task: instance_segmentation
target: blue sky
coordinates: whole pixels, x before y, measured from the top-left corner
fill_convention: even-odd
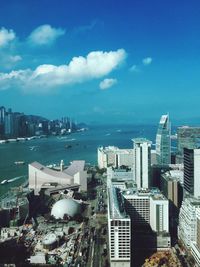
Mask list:
[[[200,2],[196,0],[187,1],[157,0],[134,0],[118,1],[76,0],[28,0],[0,0],[0,104],[28,114],[36,114],[45,116],[50,119],[68,115],[79,121],[103,123],[126,123],[157,122],[163,113],[170,112],[173,121],[188,122],[199,118],[200,107],[199,103],[200,93]]]

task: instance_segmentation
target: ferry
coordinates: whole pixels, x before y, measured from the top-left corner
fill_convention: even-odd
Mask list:
[[[26,163],[23,161],[15,161],[14,164],[17,165],[24,165]]]
[[[8,183],[8,180],[3,180],[0,184],[3,184],[1,185]]]

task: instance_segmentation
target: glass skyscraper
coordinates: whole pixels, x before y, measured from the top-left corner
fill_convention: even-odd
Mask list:
[[[162,115],[160,121],[156,137],[156,153],[157,163],[161,165],[166,165],[171,163],[171,127],[169,119],[169,115]]]

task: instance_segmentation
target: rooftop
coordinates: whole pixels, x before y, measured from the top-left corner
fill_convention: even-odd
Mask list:
[[[127,218],[128,216],[125,211],[124,208],[124,201],[119,189],[113,186],[109,188],[108,195],[109,203],[110,217],[116,219],[120,219]]]

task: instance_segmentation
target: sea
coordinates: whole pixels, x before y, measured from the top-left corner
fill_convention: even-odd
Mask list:
[[[11,181],[5,184],[0,184],[0,197],[8,191],[10,187],[19,186],[28,179],[28,164],[37,161],[44,165],[59,164],[62,159],[66,165],[69,165],[72,160],[83,160],[92,165],[97,165],[97,148],[100,146],[117,146],[120,148],[132,148],[133,146],[131,139],[139,137],[144,137],[152,141],[153,146],[155,146],[155,142],[157,127],[159,125],[102,125],[100,126],[90,126],[87,131],[81,132],[77,132],[64,136],[51,136],[46,138],[34,139],[27,141],[21,141],[12,143],[0,144],[0,182],[6,179]],[[24,161],[25,165],[16,165],[15,161]]]

